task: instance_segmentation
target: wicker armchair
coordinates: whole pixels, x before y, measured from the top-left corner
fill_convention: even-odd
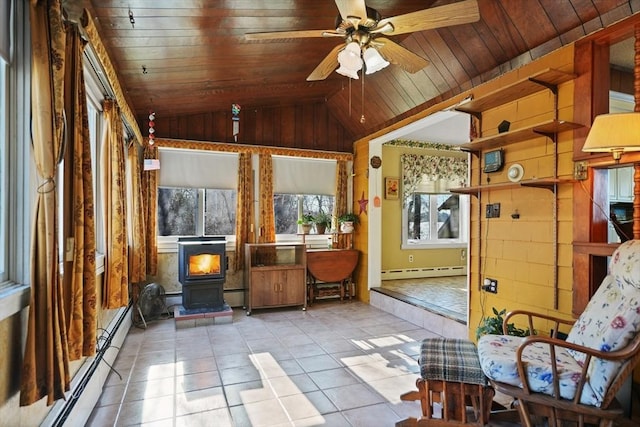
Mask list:
[[[485,335],[478,341],[478,355],[483,370],[496,390],[513,397],[523,425],[528,426],[540,425],[557,426],[568,420],[581,426],[586,423],[607,426],[633,424],[625,418],[624,411],[615,396],[640,359],[640,240],[629,240],[619,246],[612,256],[608,274],[581,315],[575,323],[551,316],[522,311],[511,312],[504,319],[505,326],[519,316],[525,316],[530,330],[534,331],[534,319],[545,319],[554,325],[551,336],[533,335],[525,338],[502,335]],[[559,339],[557,332],[563,324],[572,325],[566,340]]]

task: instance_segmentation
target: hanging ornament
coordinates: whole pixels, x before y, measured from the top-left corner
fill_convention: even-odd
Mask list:
[[[232,104],[232,113],[233,133],[234,141],[237,142],[237,137],[239,133],[239,119],[240,121],[239,115],[241,108],[239,104]]]
[[[155,124],[155,112],[151,111],[148,117],[149,119],[149,145],[154,145],[155,133],[155,128],[154,130]]]

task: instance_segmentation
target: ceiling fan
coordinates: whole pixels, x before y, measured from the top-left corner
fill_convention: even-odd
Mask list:
[[[370,74],[383,68],[390,63],[396,64],[408,72],[414,73],[429,65],[428,61],[384,36],[390,36],[431,29],[474,22],[480,18],[477,0],[467,0],[383,19],[376,10],[365,5],[365,0],[334,0],[339,11],[335,30],[311,30],[252,33],[244,34],[247,40],[283,40],[299,38],[332,37],[340,37],[344,39],[344,43],[337,46],[326,56],[307,78],[307,82],[326,79],[333,70],[349,77],[357,79],[357,73],[364,65],[366,74]]]

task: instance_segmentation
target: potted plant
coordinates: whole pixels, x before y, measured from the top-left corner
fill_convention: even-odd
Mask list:
[[[312,214],[308,213],[307,214],[303,214],[299,220],[296,222],[301,225],[303,233],[305,234],[309,234],[313,225],[314,221],[314,217]]]
[[[506,309],[501,310],[499,313],[495,307],[493,309],[494,316],[483,317],[481,324],[476,328],[476,339],[478,339],[482,336],[488,334],[493,334],[500,335],[504,334],[503,328],[504,316],[506,313]],[[527,328],[526,330],[524,329],[517,328],[514,323],[509,323],[507,326],[507,334],[510,335],[523,337],[526,336],[531,335],[531,331]]]
[[[347,233],[353,232],[354,228],[359,222],[359,218],[356,214],[352,213],[346,213],[338,217],[338,221],[340,224],[340,231]]]
[[[329,214],[321,211],[314,217],[314,221],[317,234],[325,234],[326,229],[331,226],[332,218],[333,217]]]

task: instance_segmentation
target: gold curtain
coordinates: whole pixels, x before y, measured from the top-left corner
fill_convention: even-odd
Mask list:
[[[244,263],[244,247],[245,243],[249,242],[251,227],[253,222],[252,207],[253,196],[252,163],[252,157],[251,153],[244,152],[239,154],[238,178],[237,195],[236,222],[236,242],[235,251],[234,270],[239,271],[243,269]]]
[[[95,354],[97,334],[96,287],[96,245],[92,165],[82,58],[85,44],[76,25],[68,27],[65,92],[65,103],[67,123],[68,148],[65,157],[65,175],[70,176],[71,184],[65,186],[65,219],[69,221],[65,226],[65,237],[73,239],[73,260],[65,263],[63,278],[66,298],[65,303],[68,316],[68,343],[70,361]]]
[[[273,175],[272,158],[270,154],[262,152],[259,156],[259,168],[260,214],[260,218],[261,232],[258,239],[259,243],[275,243],[275,220],[273,200]]]
[[[120,112],[116,103],[111,100],[105,100],[103,105],[106,127],[102,148],[102,186],[104,197],[104,214],[106,246],[105,251],[105,265],[103,299],[103,305],[110,309],[117,308],[127,305],[129,297],[128,292],[128,271],[126,211],[125,168],[123,127]]]
[[[156,275],[158,262],[157,253],[157,192],[158,170],[149,170],[143,172],[142,179],[142,188],[144,204],[146,248],[146,272],[150,275]],[[158,159],[158,154],[157,147],[147,145],[144,149],[144,159]]]
[[[32,48],[31,68],[32,140],[34,160],[40,180],[36,201],[31,254],[31,289],[27,335],[24,354],[20,400],[20,406],[29,405],[47,396],[47,406],[64,396],[64,392],[69,390],[70,377],[63,290],[58,268],[58,236],[56,188],[56,172],[63,153],[65,49],[66,40],[60,1],[55,0],[43,1],[31,0],[30,5],[30,24]]]
[[[348,181],[347,168],[347,161],[343,160],[337,160],[336,177],[335,199],[333,216],[336,218],[348,212],[347,199],[347,185]]]
[[[140,151],[136,143],[129,144],[128,153],[129,175],[128,195],[127,199],[129,202],[128,210],[130,223],[129,232],[129,281],[132,283],[139,283],[146,280],[146,247],[145,224],[145,210],[142,192],[141,182]]]

